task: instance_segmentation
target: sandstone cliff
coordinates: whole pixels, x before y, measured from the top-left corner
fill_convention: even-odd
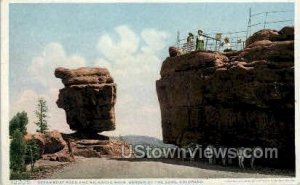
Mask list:
[[[231,147],[251,147],[255,146],[268,147],[277,147],[279,151],[279,160],[262,161],[265,163],[283,166],[293,166],[295,158],[294,136],[295,131],[294,127],[295,123],[294,72],[294,28],[286,27],[279,31],[271,30],[261,30],[247,40],[245,49],[241,51],[225,53],[213,52],[194,52],[179,56],[169,57],[163,62],[161,70],[161,79],[156,82],[157,92],[161,110],[163,137],[164,142],[182,146],[192,142],[220,145]]]

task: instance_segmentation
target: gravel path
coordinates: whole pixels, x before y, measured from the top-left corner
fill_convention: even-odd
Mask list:
[[[264,172],[257,172],[253,170],[241,170],[237,168],[224,167],[220,166],[213,166],[199,162],[179,161],[169,160],[171,159],[155,160],[131,159],[122,160],[102,158],[84,158],[53,173],[49,178],[52,179],[87,179],[94,178],[92,179],[111,178],[265,178],[288,177],[294,173],[288,172],[269,170],[264,170]]]

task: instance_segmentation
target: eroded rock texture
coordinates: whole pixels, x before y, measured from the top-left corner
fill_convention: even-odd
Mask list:
[[[110,131],[115,129],[115,122],[114,107],[116,100],[116,85],[113,81],[113,79],[106,68],[94,68],[84,67],[76,69],[56,68],[55,72],[55,76],[62,79],[62,83],[66,86],[62,89],[60,89],[59,96],[57,103],[58,107],[64,109],[66,113],[67,122],[72,130],[89,133],[94,132]]]
[[[39,157],[47,160],[63,162],[70,162],[74,161],[74,158],[70,152],[68,148],[67,143],[62,136],[62,134],[56,130],[51,131],[46,133],[42,133],[38,132],[34,134],[27,133],[24,137],[25,142],[27,142],[31,140],[34,140],[39,146],[40,151],[40,155]]]
[[[226,53],[210,52],[196,52],[174,57],[168,57],[163,63],[161,70],[161,79],[156,82],[157,92],[161,110],[163,134],[163,142],[179,145],[185,145],[191,142],[196,142],[202,144],[208,144],[223,145],[229,147],[251,147],[255,146],[268,147],[277,147],[279,151],[279,159],[263,160],[262,163],[284,166],[293,167],[295,159],[294,134],[295,117],[294,76],[294,29],[290,27],[285,27],[281,31],[265,30],[256,33],[246,41],[246,47],[243,51]]]
[[[79,133],[74,133],[72,134],[65,134],[63,135],[64,139],[70,142],[70,147],[74,156],[80,156],[88,158],[95,158],[93,157],[102,158],[122,158],[124,154],[125,155],[129,155],[131,151],[130,150],[129,145],[125,142],[117,139],[113,139],[106,136],[95,134],[88,134],[90,135],[85,134],[83,135]],[[123,154],[122,152],[123,149]]]
[[[73,162],[79,156],[89,158],[94,157],[103,158],[101,157],[112,158],[121,158],[125,155],[129,155],[131,151],[128,144],[126,142],[116,139],[112,139],[106,136],[100,135],[96,133],[82,133],[78,132],[71,134],[63,134],[57,131],[58,130],[54,130],[46,133],[40,133],[38,132],[33,134],[27,133],[24,137],[25,142],[33,140],[39,145],[40,153],[39,158],[46,160],[64,162]]]

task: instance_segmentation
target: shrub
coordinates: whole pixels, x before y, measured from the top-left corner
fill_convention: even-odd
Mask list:
[[[25,148],[25,163],[27,164],[31,164],[31,170],[32,172],[36,161],[37,160],[38,160],[40,156],[40,148],[39,146],[34,139],[34,137],[26,143]]]
[[[28,119],[27,114],[24,110],[23,112],[19,112],[10,120],[9,125],[9,135],[12,136],[15,130],[18,129],[23,135],[25,134],[27,129],[26,128],[26,127],[28,123]]]
[[[24,141],[22,132],[18,129],[16,129],[13,134],[12,140],[10,146],[10,169],[15,172],[20,172],[25,170],[25,163],[24,159],[25,151],[25,143]]]

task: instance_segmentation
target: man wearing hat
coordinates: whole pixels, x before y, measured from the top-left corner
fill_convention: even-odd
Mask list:
[[[199,50],[204,50],[204,42],[203,31],[202,30],[198,30],[198,35],[196,41],[196,48],[197,52]]]

